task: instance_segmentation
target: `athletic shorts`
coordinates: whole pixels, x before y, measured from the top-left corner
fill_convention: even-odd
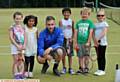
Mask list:
[[[63,47],[65,48],[66,52],[67,55],[70,56],[74,56],[73,49],[73,42],[71,42],[67,43],[67,39],[64,38],[64,42]]]
[[[78,44],[79,48],[78,53],[77,51],[77,56],[80,57],[85,56],[89,56],[90,54],[90,47],[92,46],[87,46],[84,44]]]
[[[55,49],[50,51],[50,54],[53,58],[54,60],[58,55],[58,54],[62,53],[57,51],[59,49],[63,50],[62,51],[63,54],[65,51],[66,50],[62,47],[59,47]]]
[[[11,45],[11,54],[13,55],[17,55],[19,52],[16,46],[12,44]]]
[[[12,44],[11,45],[11,54],[13,55],[17,55],[19,53],[25,53],[23,52],[18,50],[16,46]],[[23,49],[23,51],[24,51],[24,50]]]

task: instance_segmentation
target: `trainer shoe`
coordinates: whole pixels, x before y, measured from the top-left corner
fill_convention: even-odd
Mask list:
[[[31,72],[29,72],[29,77],[32,78],[33,77],[33,73]]]
[[[14,79],[21,79],[19,74],[18,74],[14,76]]]
[[[72,68],[71,69],[70,67],[68,72],[72,75],[75,74],[75,73]]]
[[[25,79],[27,78],[23,75],[25,74],[20,74],[20,79]]]
[[[99,70],[94,73],[94,74],[98,76],[100,76],[105,75],[105,71]]]
[[[29,77],[28,72],[25,72],[24,76],[27,78]]]
[[[57,70],[59,69],[53,69],[53,73],[57,76],[61,76],[59,71]]]
[[[62,72],[61,70],[61,74],[65,74],[66,72],[66,67],[63,67]]]
[[[85,68],[84,71],[84,73],[89,73],[89,68]]]
[[[43,65],[41,72],[43,74],[45,74],[47,70],[49,67],[47,60]]]

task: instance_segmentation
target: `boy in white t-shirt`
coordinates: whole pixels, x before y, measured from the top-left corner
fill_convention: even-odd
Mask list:
[[[62,62],[63,64],[63,70],[60,72],[63,74],[67,73],[66,72],[66,62],[65,58],[66,54],[68,55],[68,59],[69,67],[68,71],[70,74],[74,74],[74,71],[72,69],[72,56],[74,55],[73,52],[73,41],[74,27],[74,22],[71,18],[70,20],[71,11],[70,8],[64,8],[62,11],[62,13],[64,17],[64,18],[59,21],[59,25],[62,29],[64,34],[64,45],[63,45],[66,51],[66,52],[63,56]]]

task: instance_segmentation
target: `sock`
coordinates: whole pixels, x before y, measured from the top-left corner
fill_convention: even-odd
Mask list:
[[[57,69],[58,67],[58,63],[55,63],[53,69]]]

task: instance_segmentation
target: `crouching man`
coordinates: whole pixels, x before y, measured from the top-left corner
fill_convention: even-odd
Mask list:
[[[48,61],[51,61],[52,57],[54,59],[56,63],[54,63],[53,69],[53,73],[57,76],[60,76],[60,72],[58,71],[58,67],[59,63],[62,59],[62,56],[64,52],[64,50],[62,46],[63,44],[64,37],[63,33],[61,29],[56,27],[55,22],[55,18],[52,16],[47,16],[46,19],[46,28],[41,31],[39,35],[38,44],[38,52],[37,59],[38,63],[43,64],[43,66],[41,72],[42,74],[46,73],[47,70],[49,66]]]

